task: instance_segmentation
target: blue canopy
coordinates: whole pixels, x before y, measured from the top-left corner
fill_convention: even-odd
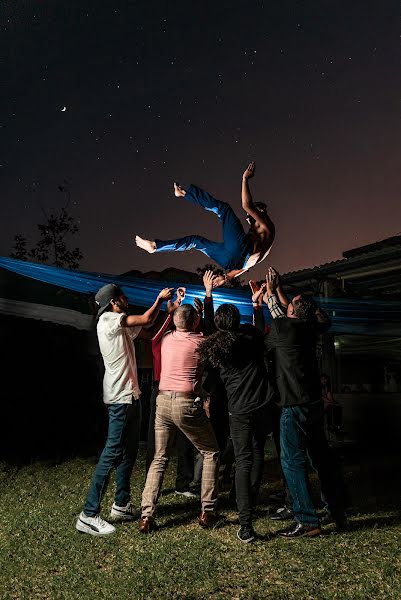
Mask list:
[[[129,299],[130,303],[140,307],[150,307],[161,288],[166,287],[172,287],[172,283],[167,281],[152,281],[147,279],[71,270],[65,269],[3,257],[0,257],[0,267],[26,277],[32,278],[56,286],[87,294],[94,293],[104,284],[114,282],[121,286]],[[315,298],[320,306],[328,312],[333,322],[331,332],[339,334],[401,335],[401,303],[392,301],[327,298]],[[250,298],[250,292],[246,289],[237,289],[217,288],[213,293],[215,308],[224,303],[234,303],[238,308],[244,322],[251,322],[253,310]],[[203,286],[184,283],[177,280],[176,287],[184,285],[187,291],[185,300],[192,303],[195,297],[203,298],[204,292]],[[270,320],[270,316],[265,306],[265,313],[266,321]]]

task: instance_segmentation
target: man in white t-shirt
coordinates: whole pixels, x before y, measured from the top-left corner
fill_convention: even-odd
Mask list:
[[[111,469],[116,466],[116,492],[110,515],[114,521],[132,520],[134,516],[130,498],[130,480],[138,449],[141,419],[140,390],[138,384],[135,351],[133,341],[139,334],[142,327],[152,325],[157,317],[162,303],[172,297],[173,288],[166,288],[161,291],[152,307],[142,315],[128,315],[128,299],[122,290],[116,284],[107,284],[98,291],[95,298],[98,306],[98,315],[97,334],[105,368],[103,384],[103,399],[107,407],[109,419],[107,440],[97,465],[83,510],[79,516],[76,525],[78,531],[97,536],[110,534],[115,531],[115,527],[100,517],[100,504],[105,491]]]

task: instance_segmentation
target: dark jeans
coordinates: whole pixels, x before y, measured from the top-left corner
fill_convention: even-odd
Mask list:
[[[221,222],[223,231],[223,243],[216,242],[197,235],[191,235],[171,240],[162,240],[156,239],[156,252],[196,250],[201,251],[225,269],[238,269],[242,268],[247,258],[252,252],[252,245],[249,236],[245,233],[240,221],[229,204],[217,200],[207,192],[191,184],[186,193],[185,199],[203,208],[216,214]]]
[[[248,414],[240,415],[229,414],[230,433],[233,446],[236,464],[235,479],[236,500],[239,513],[240,526],[252,527],[252,509],[258,494],[263,473],[264,459],[264,448],[268,431],[268,409],[264,408]]]
[[[272,406],[272,427],[273,439],[279,461],[282,480],[285,492],[284,505],[290,510],[292,510],[292,499],[290,491],[288,486],[281,466],[281,462],[280,429],[281,407],[274,403]]]
[[[307,472],[308,461],[317,472],[321,485],[321,489],[328,507],[334,518],[342,519],[344,515],[344,484],[338,462],[326,439],[323,424],[323,407],[321,402],[317,403],[282,408],[280,427],[281,459],[282,469],[293,499],[293,510],[295,518],[299,523],[316,526],[319,522],[310,494]]]
[[[328,407],[327,407],[325,412],[326,414],[327,425],[329,429],[333,428],[333,427],[338,429],[342,427],[343,423],[343,419],[342,412],[343,414],[342,406],[338,404],[334,404]]]
[[[226,446],[229,433],[229,429],[228,414],[226,393],[224,387],[216,392],[218,393],[211,394],[210,399],[210,407],[209,405],[210,418],[216,437],[219,447],[220,453],[222,454]]]
[[[181,431],[177,431],[176,436],[177,462],[177,467],[175,489],[178,491],[188,491],[190,482],[192,482],[194,475],[194,446],[189,440]],[[150,397],[150,408],[146,460],[146,474],[154,458],[155,450],[155,429],[156,399],[158,394],[159,388],[158,382],[155,382]]]
[[[119,506],[126,506],[130,499],[130,479],[137,455],[139,444],[141,417],[141,401],[132,399],[132,404],[116,404],[108,406],[108,415],[109,419],[107,440],[94,474],[83,511],[88,516],[96,516],[100,511],[100,505],[108,482],[111,469],[116,466],[116,482],[115,503]]]

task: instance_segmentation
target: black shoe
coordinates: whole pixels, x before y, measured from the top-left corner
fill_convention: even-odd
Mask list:
[[[239,530],[237,532],[237,537],[241,542],[246,543],[250,543],[254,541],[255,539],[255,534],[252,528],[241,526]]]
[[[285,507],[278,508],[276,512],[269,516],[274,521],[280,521],[289,520],[294,518],[293,512],[286,507],[284,506]]]
[[[345,531],[348,527],[348,522],[346,514],[344,513],[333,515],[330,511],[326,510],[324,516],[320,520],[321,524],[325,525],[335,523],[337,531]]]
[[[296,523],[295,526],[279,531],[277,535],[289,539],[293,539],[299,537],[315,537],[321,534],[321,529],[319,525],[305,525],[300,523]]]

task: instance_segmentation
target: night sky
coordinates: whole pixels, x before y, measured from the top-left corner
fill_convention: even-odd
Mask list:
[[[231,204],[241,216],[240,191],[242,172],[250,160],[256,160],[256,176],[251,182],[254,199],[266,202],[277,229],[276,240],[269,259],[282,273],[339,259],[342,252],[401,232],[401,11],[399,1],[334,0],[218,2],[120,1],[11,0],[0,2],[1,36],[0,161],[2,224],[0,255],[9,255],[15,233],[22,233],[34,240],[35,226],[42,218],[42,209],[60,208],[65,200],[57,187],[68,179],[72,193],[72,212],[80,223],[79,245],[85,257],[80,269],[122,274],[129,269],[158,270],[171,266],[194,270],[208,261],[199,252],[149,255],[134,246],[134,236],[169,238],[194,233],[219,240],[220,229],[218,220],[172,195],[172,182],[195,183]]]

